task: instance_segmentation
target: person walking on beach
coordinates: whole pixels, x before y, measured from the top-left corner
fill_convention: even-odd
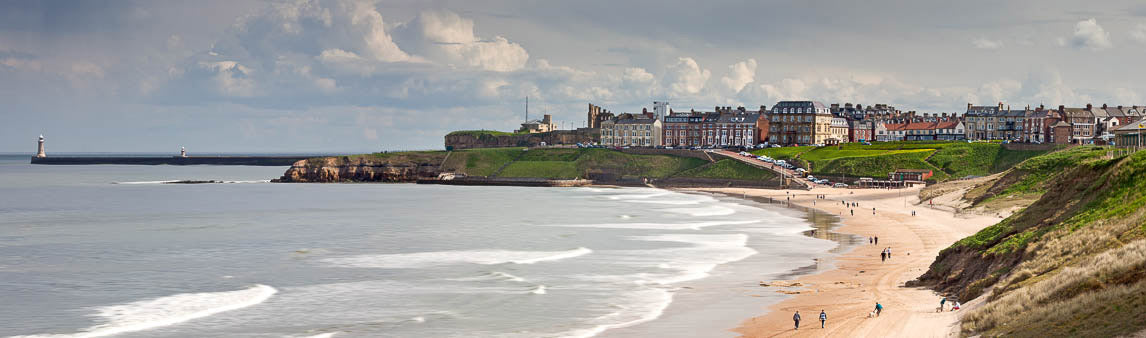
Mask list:
[[[873,239],[875,239],[875,244],[878,245],[878,236],[877,236]]]
[[[873,239],[873,238],[869,236],[869,245],[872,244],[874,244]]]
[[[886,260],[886,251],[881,251],[881,262],[887,261]]]
[[[888,247],[887,249],[886,247],[887,257],[889,260],[891,257],[890,247]]]
[[[881,314],[883,307],[880,303],[877,302],[875,306],[876,315],[877,317]]]
[[[825,328],[825,324],[827,317],[826,313],[823,309],[819,316],[820,321],[821,319],[821,328]]]
[[[795,325],[795,330],[798,330],[801,318],[801,317],[798,311],[796,311],[793,317],[793,318]]]
[[[854,216],[854,209],[850,209],[851,216]]]
[[[940,305],[937,312],[943,312],[946,300],[947,297],[945,296],[943,297],[942,297],[940,301]]]

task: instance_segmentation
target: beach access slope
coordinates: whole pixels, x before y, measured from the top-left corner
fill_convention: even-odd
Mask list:
[[[941,295],[929,289],[904,287],[905,283],[920,276],[935,259],[940,251],[955,242],[999,221],[998,216],[956,215],[947,208],[919,205],[918,188],[885,190],[818,188],[811,190],[773,190],[730,188],[709,188],[698,190],[750,197],[766,197],[785,202],[791,197],[792,205],[818,209],[840,216],[842,225],[834,231],[866,237],[879,236],[879,245],[861,245],[834,259],[835,269],[794,279],[781,284],[799,283],[801,287],[762,287],[790,293],[795,291],[800,293],[780,303],[761,309],[760,313],[746,315],[746,320],[734,331],[747,337],[807,336],[812,337],[868,336],[903,337],[946,337],[956,335],[959,312],[935,312]],[[799,331],[794,330],[792,314],[799,310],[804,320]],[[867,318],[877,301],[885,307],[879,318]],[[822,309],[829,315],[826,329],[819,328],[818,315]],[[885,262],[880,261],[880,252],[890,246],[893,258]],[[858,207],[848,208],[843,201],[860,203]],[[825,195],[827,199],[817,199],[815,195]]]

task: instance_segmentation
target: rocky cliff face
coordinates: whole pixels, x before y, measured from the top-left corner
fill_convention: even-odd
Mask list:
[[[430,178],[435,177],[440,173],[437,165],[429,163],[383,161],[377,161],[365,158],[329,157],[326,158],[303,160],[294,163],[277,182],[413,182],[421,178]]]

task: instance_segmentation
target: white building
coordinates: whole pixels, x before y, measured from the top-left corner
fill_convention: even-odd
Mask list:
[[[650,118],[644,115],[634,114],[622,114],[616,118],[602,122],[600,131],[601,135],[601,145],[608,146],[622,147],[626,146],[633,147],[652,147],[661,145],[662,135],[662,120]]]

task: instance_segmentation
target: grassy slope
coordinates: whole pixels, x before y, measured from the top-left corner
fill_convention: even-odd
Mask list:
[[[931,169],[936,180],[941,181],[969,176],[982,176],[1003,171],[1028,158],[1047,153],[1043,151],[1008,151],[996,143],[936,142],[881,142],[870,145],[850,143],[839,146],[770,148],[754,151],[755,154],[796,161],[802,166],[811,166],[813,174],[827,175],[882,178],[895,169]]]
[[[766,180],[774,178],[777,176],[773,171],[756,168],[742,162],[730,159],[723,159],[713,163],[707,164],[703,166],[687,170],[673,176],[684,177],[707,178],[749,180]]]
[[[606,149],[534,149],[524,154],[517,161],[510,164],[499,176],[504,177],[527,177],[566,178],[587,177],[588,171],[606,171],[616,173],[622,177],[635,177],[664,178],[679,172],[703,165],[707,162],[699,159],[664,155],[634,155]]]
[[[1146,277],[1146,179],[1146,151],[1129,157],[1104,159],[1105,149],[1094,147],[1079,147],[1070,150],[1034,157],[1020,164],[996,183],[995,196],[1011,194],[1039,194],[1038,201],[1001,222],[960,241],[943,251],[920,281],[968,300],[994,287],[985,305],[967,314],[962,325],[964,333],[988,336],[1110,336],[1139,331],[1146,327]]]

